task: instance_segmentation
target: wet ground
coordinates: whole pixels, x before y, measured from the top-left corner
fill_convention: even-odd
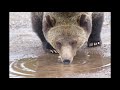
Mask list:
[[[100,47],[91,48],[87,48],[86,45],[79,50],[76,55],[72,64],[68,65],[64,65],[58,60],[58,56],[57,54],[53,54],[45,53],[42,48],[41,46],[41,42],[34,32],[32,30],[31,26],[30,13],[28,12],[10,12],[9,17],[10,15],[10,21],[9,25],[10,31],[10,36],[9,40],[10,46],[9,45],[10,50],[9,76],[11,78],[110,78],[111,76],[111,57],[110,53],[111,45],[110,37],[111,39],[110,30],[111,30],[110,25],[111,21],[110,19],[111,17],[109,12],[106,12],[105,15],[105,19],[103,27],[101,36],[102,36],[103,45]]]

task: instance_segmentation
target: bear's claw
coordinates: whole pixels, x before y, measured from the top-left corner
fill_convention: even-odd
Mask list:
[[[59,53],[55,50],[50,50],[50,53],[58,54]]]
[[[101,46],[101,42],[99,41],[97,42],[92,42],[88,43],[88,47],[92,47]]]

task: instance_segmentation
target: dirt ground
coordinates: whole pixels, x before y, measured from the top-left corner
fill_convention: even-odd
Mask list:
[[[43,54],[45,53],[42,48],[41,46],[41,42],[40,40],[32,30],[31,23],[30,14],[31,16],[30,12],[10,12],[9,15],[10,22],[9,23],[9,42],[10,40],[9,44],[10,56],[9,55],[10,61],[11,62],[16,60],[16,59],[31,58],[31,57],[34,58],[38,57]],[[111,24],[111,17],[110,12],[105,12],[105,18],[102,30],[102,35],[101,33],[103,44],[105,45],[109,45],[109,49],[108,47],[105,47],[103,51],[104,51],[108,52],[106,54],[107,56],[111,56],[110,53],[111,46],[110,48],[111,42]],[[80,73],[76,73],[71,75],[67,75],[63,77],[70,78],[111,78],[111,66],[108,67],[103,69],[99,71],[92,73],[88,73],[84,74]],[[106,50],[107,48],[107,51]]]

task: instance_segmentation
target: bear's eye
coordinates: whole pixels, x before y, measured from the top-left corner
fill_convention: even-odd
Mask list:
[[[75,46],[77,43],[77,41],[75,40],[71,41],[68,43],[72,46]]]
[[[56,44],[57,47],[60,48],[61,48],[62,44],[61,42],[57,41]]]
[[[49,27],[53,27],[55,24],[56,23],[55,18],[51,17],[48,15],[47,14],[46,19],[47,23]]]

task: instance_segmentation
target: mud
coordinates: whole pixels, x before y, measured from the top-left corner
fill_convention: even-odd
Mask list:
[[[111,49],[111,44],[110,37],[111,39],[110,30],[110,13],[108,12],[105,13],[105,21],[103,26],[102,35],[101,33],[102,37],[103,45],[100,47],[91,48],[87,48],[86,45],[81,48],[77,53],[77,54],[74,58],[73,62],[69,65],[65,65],[61,63],[58,59],[58,54],[53,54],[45,53],[42,48],[41,45],[41,43],[39,39],[34,32],[32,32],[30,17],[30,13],[28,12],[11,12],[10,15],[10,21],[9,25],[10,29],[10,48],[9,73],[9,77],[12,78],[110,78],[111,76],[111,57],[110,53]]]

